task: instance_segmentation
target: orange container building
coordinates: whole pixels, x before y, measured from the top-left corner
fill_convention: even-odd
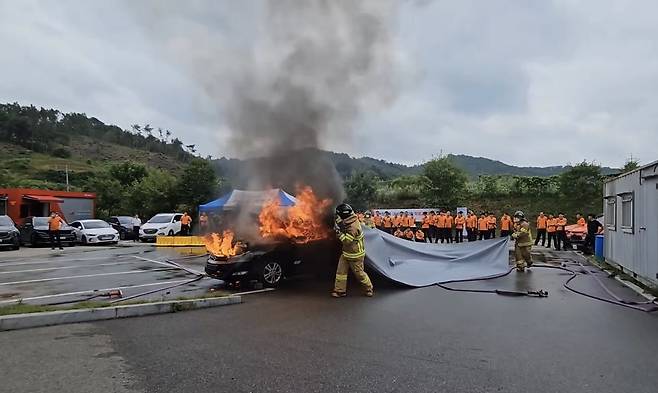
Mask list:
[[[0,215],[8,215],[18,224],[23,222],[26,217],[35,216],[47,216],[53,211],[58,213],[64,217],[67,222],[71,222],[76,220],[94,218],[95,216],[95,203],[96,193],[59,191],[36,189],[21,189],[19,188],[7,189],[0,188]]]

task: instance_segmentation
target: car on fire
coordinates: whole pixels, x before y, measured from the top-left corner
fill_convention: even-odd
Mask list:
[[[159,236],[173,236],[177,234],[181,231],[181,219],[183,215],[182,213],[161,213],[155,215],[140,227],[139,234],[139,240],[143,242],[148,241],[154,241]]]
[[[35,247],[40,245],[49,244],[50,240],[49,235],[49,225],[48,223],[49,217],[27,217],[19,228],[20,234],[20,240],[21,244]],[[65,223],[63,223],[59,230],[60,238],[62,244],[67,244],[74,247],[76,242],[76,237],[72,227]]]
[[[119,240],[119,232],[114,229],[110,224],[104,221],[95,219],[90,219],[86,220],[73,221],[70,225],[74,230],[76,238],[79,243],[87,245],[92,244],[102,244],[104,243],[117,244]]]
[[[14,250],[18,250],[20,247],[20,232],[16,227],[12,219],[8,216],[4,215],[0,215],[0,248],[4,248],[9,247]]]
[[[565,234],[567,242],[567,247],[571,248],[575,245],[577,249],[581,249],[584,245],[587,233],[587,225],[582,225],[574,224],[572,225],[565,226]],[[595,219],[598,221],[604,226],[604,216],[600,215]]]

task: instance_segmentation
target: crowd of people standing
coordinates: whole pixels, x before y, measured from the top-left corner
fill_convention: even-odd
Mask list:
[[[455,214],[447,210],[423,212],[419,220],[410,212],[400,212],[393,215],[387,211],[382,214],[376,210],[373,216],[368,212],[359,214],[359,219],[367,226],[374,227],[397,237],[417,242],[438,243],[460,243],[465,239],[469,242],[509,236],[513,233],[513,219],[506,211],[498,218],[493,212],[482,212],[478,215],[469,210],[466,214],[460,211]],[[533,243],[558,250],[564,249],[568,240],[566,236],[566,227],[568,223],[566,216],[562,213],[556,215],[540,213],[536,220],[536,236]],[[581,215],[576,214],[576,224],[588,227],[588,222]],[[591,238],[588,231],[588,238],[591,242]],[[594,219],[590,214],[590,221]]]

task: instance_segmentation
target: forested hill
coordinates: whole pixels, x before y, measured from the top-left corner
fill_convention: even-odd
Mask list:
[[[80,170],[92,170],[99,164],[130,160],[143,163],[150,167],[174,170],[190,160],[196,153],[196,146],[186,144],[169,130],[148,125],[133,125],[128,131],[114,125],[105,124],[96,118],[80,113],[63,113],[57,110],[14,104],[0,104],[0,146],[6,153],[2,159],[11,160],[19,157],[24,161],[5,163],[5,167],[11,172],[4,174],[18,180],[25,176],[15,168],[28,165],[24,160],[32,153],[34,162],[50,156],[59,159],[51,161],[64,165],[77,164]],[[406,166],[368,157],[354,158],[346,154],[320,150],[316,153],[332,161],[340,175],[345,179],[355,172],[371,171],[382,179],[393,179],[401,176],[420,174],[422,166]],[[449,155],[455,164],[465,170],[472,179],[480,175],[550,176],[561,173],[568,168],[563,166],[545,167],[517,167],[486,158],[463,155]],[[212,161],[219,174],[229,179],[235,178],[245,161],[234,159],[220,158]],[[33,177],[36,181],[43,172],[33,170]],[[614,172],[612,168],[602,168],[603,175]],[[50,170],[45,163],[38,170]]]

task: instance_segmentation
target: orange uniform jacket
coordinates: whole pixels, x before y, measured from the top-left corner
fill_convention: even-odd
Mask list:
[[[457,216],[455,219],[455,227],[460,230],[463,229],[466,222],[466,219],[463,217]]]
[[[507,216],[502,216],[500,222],[501,226],[501,230],[503,230],[507,231],[511,230],[512,221],[511,217]]]
[[[48,222],[49,226],[49,230],[54,231],[59,231],[62,223],[62,218],[58,216],[53,217],[49,218]]]
[[[447,216],[446,219],[446,228],[450,228],[451,229],[454,225],[454,217],[452,216]]]
[[[393,225],[396,227],[400,227],[401,225],[402,217],[396,215],[393,219]]]
[[[447,216],[443,215],[438,215],[436,221],[436,226],[439,228],[446,228],[447,226]]]
[[[412,240],[414,239],[414,235],[413,231],[409,230],[408,230],[404,232],[404,235],[407,239]]]
[[[383,224],[385,228],[391,228],[393,224],[392,219],[390,216],[385,216],[383,219]]]
[[[424,235],[423,231],[419,230],[417,230],[415,234],[416,238],[420,240],[424,240]]]
[[[547,219],[547,232],[552,233],[556,231],[557,221],[557,219],[553,218],[549,219]]]
[[[382,223],[382,217],[378,215],[376,215],[373,217],[373,221],[376,227],[381,227]]]
[[[483,231],[489,230],[488,229],[488,218],[479,218],[478,221],[478,230]]]
[[[477,216],[473,215],[470,215],[466,220],[466,224],[467,228],[474,229],[477,227],[477,223],[478,221]]]
[[[406,226],[410,227],[414,227],[415,225],[415,219],[413,215],[411,215],[407,217],[407,224]]]
[[[184,225],[188,225],[192,222],[192,218],[188,215],[183,215],[181,218],[181,224]]]
[[[582,217],[578,219],[577,224],[581,226],[585,226],[587,224],[585,219]]]
[[[496,228],[496,224],[497,220],[495,217],[487,217],[487,225],[489,230],[494,229]]]
[[[430,225],[431,221],[430,217],[424,215],[422,223],[422,228],[424,229],[428,229]]]
[[[537,229],[546,229],[547,227],[548,218],[545,216],[539,216],[537,219]]]
[[[557,221],[556,226],[557,224],[557,229],[558,231],[562,231],[564,230],[566,225],[567,225],[567,219],[565,218],[558,218]]]

